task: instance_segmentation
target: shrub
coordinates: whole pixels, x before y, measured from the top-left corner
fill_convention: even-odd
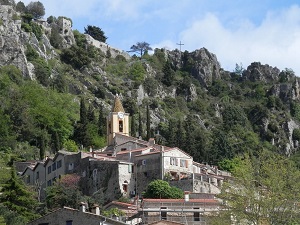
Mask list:
[[[36,60],[39,56],[39,55],[35,49],[30,45],[28,43],[25,54],[27,58],[28,61],[32,61]]]

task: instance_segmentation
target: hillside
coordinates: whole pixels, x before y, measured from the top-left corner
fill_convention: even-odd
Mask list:
[[[191,52],[175,50],[155,49],[151,55],[147,51],[141,56],[131,56],[124,52],[72,29],[71,19],[63,17],[33,20],[9,5],[0,5],[0,87],[0,120],[1,152],[12,153],[18,158],[25,160],[42,158],[62,148],[73,150],[82,147],[87,149],[91,146],[101,148],[105,146],[105,117],[110,109],[114,95],[120,94],[125,109],[132,117],[131,136],[155,137],[157,142],[170,146],[178,146],[193,156],[195,161],[217,164],[224,159],[230,159],[243,152],[250,152],[254,154],[264,148],[296,159],[298,155],[300,109],[299,80],[291,69],[281,71],[275,67],[255,62],[245,68],[238,64],[235,71],[225,71],[217,60],[217,56],[203,48]],[[87,120],[83,121],[82,112],[86,112]]]

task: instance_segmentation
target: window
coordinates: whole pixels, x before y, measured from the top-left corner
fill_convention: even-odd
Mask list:
[[[120,120],[119,123],[119,132],[123,132],[123,121]]]
[[[37,171],[36,175],[36,179],[39,179],[39,171]]]
[[[52,184],[52,180],[51,179],[47,181],[47,186],[51,186]]]
[[[176,158],[172,157],[170,159],[170,165],[176,165]]]
[[[52,171],[55,171],[56,169],[56,163],[55,161],[52,165]]]
[[[73,170],[74,166],[74,164],[73,163],[69,163],[68,170]]]
[[[95,180],[97,177],[97,169],[94,169],[93,172],[93,179]]]
[[[194,221],[200,221],[200,212],[199,211],[197,212],[195,211],[194,214]],[[199,208],[194,208],[194,210],[200,210],[199,209]]]
[[[165,211],[161,211],[161,220],[167,220],[167,212]],[[161,207],[161,210],[167,209],[167,207]]]
[[[180,160],[180,167],[185,167],[185,160],[181,159]]]
[[[27,183],[30,183],[30,175],[28,175],[27,178]]]
[[[146,160],[142,160],[142,165],[146,165]]]
[[[51,166],[48,166],[48,174],[52,173],[51,172]]]
[[[62,160],[59,160],[57,163],[57,169],[61,168],[62,164]]]
[[[68,220],[67,222],[66,220],[66,225],[73,225],[73,221],[72,220]]]
[[[128,149],[126,148],[121,148],[121,151],[126,151]]]
[[[132,173],[132,165],[128,165],[128,173]]]

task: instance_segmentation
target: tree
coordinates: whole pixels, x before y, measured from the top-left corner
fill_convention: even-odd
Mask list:
[[[136,127],[135,114],[132,114],[131,119],[131,136],[136,137],[136,131],[137,133]]]
[[[1,203],[5,206],[10,210],[17,213],[28,220],[32,220],[36,218],[38,216],[35,212],[38,203],[36,199],[34,197],[32,192],[26,189],[27,188],[16,174],[16,172],[13,168],[11,171],[11,177],[3,186],[1,190],[2,194],[1,193],[0,199]]]
[[[141,113],[140,110],[138,115],[139,117],[138,116],[139,124],[138,129],[139,137],[143,137],[143,133],[142,122]]]
[[[147,131],[147,135],[146,139],[149,140],[151,136],[150,127],[150,120],[151,118],[150,117],[149,104],[147,104],[147,115],[146,113],[147,117],[146,123]]]
[[[26,11],[26,7],[25,4],[21,1],[19,1],[16,5],[16,11],[23,13],[27,12]]]
[[[80,203],[82,199],[82,194],[79,188],[79,186],[80,176],[79,176],[75,174],[69,174],[63,176],[51,186],[46,189],[46,201],[47,207],[51,209],[60,208],[65,206],[75,208],[79,208]]]
[[[178,188],[170,186],[168,182],[167,181],[159,180],[154,180],[148,184],[146,191],[143,193],[143,197],[148,198],[153,198],[172,199],[179,199],[184,197],[184,194],[182,190]]]
[[[144,53],[150,50],[152,50],[152,48],[151,48],[149,43],[145,42],[137,42],[136,45],[132,45],[130,49],[132,49],[128,52],[135,52],[139,53],[141,57],[145,54]]]
[[[88,25],[87,28],[84,28],[84,33],[89,35],[94,38],[94,39],[105,43],[107,39],[107,38],[104,33],[104,31],[100,28],[96,26],[94,26]]]
[[[298,224],[300,221],[299,213],[300,187],[300,172],[291,160],[272,152],[263,151],[255,158],[248,155],[244,155],[236,158],[234,162],[233,173],[234,179],[224,183],[221,193],[219,197],[223,199],[225,209],[222,214],[229,216],[229,213],[238,225],[242,221],[251,224]]]
[[[164,66],[162,72],[163,70],[163,74],[164,74],[162,79],[162,83],[168,86],[172,85],[175,75],[175,73],[171,66],[171,63],[168,61],[167,61]]]
[[[35,2],[31,2],[26,6],[27,12],[33,15],[34,19],[38,19],[42,18],[45,14],[45,9],[43,4],[39,1]]]
[[[103,112],[103,108],[104,107],[100,106],[98,120],[98,135],[100,136],[104,136],[106,133],[106,119]]]

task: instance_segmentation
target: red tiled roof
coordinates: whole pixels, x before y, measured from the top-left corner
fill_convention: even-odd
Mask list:
[[[159,202],[166,203],[182,203],[186,201],[183,199],[145,199],[144,197],[143,202],[151,202],[156,203],[154,202],[161,203]],[[194,203],[218,203],[218,200],[216,199],[189,199],[188,203],[189,202]]]

